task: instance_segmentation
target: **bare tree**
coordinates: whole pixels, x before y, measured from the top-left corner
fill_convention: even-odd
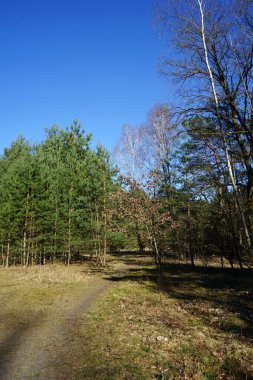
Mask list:
[[[243,228],[247,247],[253,258],[251,236],[253,232],[253,114],[252,106],[253,102],[253,80],[252,11],[252,2],[244,0],[238,3],[234,1],[186,0],[186,1],[160,0],[158,10],[158,16],[159,20],[173,36],[173,46],[177,48],[177,61],[172,57],[165,59],[164,72],[172,74],[180,84],[187,83],[184,93],[184,106],[181,110],[188,117],[196,114],[210,117],[216,121],[216,128],[214,132],[219,137],[222,144],[223,158],[226,163],[230,184],[233,189]],[[244,181],[247,192],[247,204],[243,206],[235,172],[238,165],[244,174]],[[236,161],[232,159],[236,156]]]
[[[133,180],[137,180],[141,173],[143,166],[143,149],[144,151],[142,136],[143,138],[143,133],[142,129],[138,126],[135,127],[127,125],[122,126],[122,132],[119,140],[114,149],[114,153],[122,171]]]
[[[160,174],[164,183],[167,185],[171,184],[171,164],[174,144],[177,134],[177,125],[173,118],[173,117],[167,104],[159,104],[154,106],[148,114],[148,120],[144,128],[144,144],[148,147],[149,151],[146,154],[146,161],[150,171],[155,171]]]
[[[144,123],[136,127],[124,126],[122,130],[121,138],[115,148],[115,154],[122,172],[128,180],[127,182],[131,184],[130,189],[138,188],[142,188],[147,195],[152,188],[153,193],[150,195],[154,202],[159,186],[150,185],[155,183],[154,176],[167,185],[170,181],[170,163],[171,145],[172,137],[175,133],[175,129],[171,121],[172,119],[167,105],[157,105],[152,109],[148,115],[148,120]],[[143,250],[143,240],[140,231],[140,218],[138,212],[138,205],[133,203],[136,237],[141,251]],[[152,178],[152,180],[147,181],[147,178]],[[157,250],[156,244],[153,245]],[[153,242],[155,241],[153,236]]]

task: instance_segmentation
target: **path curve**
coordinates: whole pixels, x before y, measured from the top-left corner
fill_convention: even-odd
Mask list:
[[[20,331],[20,337],[16,337],[16,342],[12,335],[0,344],[0,350],[2,357],[0,355],[0,380],[29,380],[33,379],[48,380],[69,380],[74,378],[74,371],[78,366],[78,346],[81,342],[78,332],[79,323],[84,321],[87,311],[104,295],[106,291],[112,284],[112,282],[97,276],[91,276],[89,280],[88,289],[82,289],[76,293],[74,299],[61,299],[53,310],[53,316],[51,311],[40,322],[31,326],[26,326],[23,331]],[[73,352],[71,356],[71,350],[77,353],[76,361],[73,363]],[[8,355],[3,355],[8,352]]]

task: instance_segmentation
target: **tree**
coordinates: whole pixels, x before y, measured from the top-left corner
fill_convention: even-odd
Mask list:
[[[88,179],[86,188],[80,199],[79,216],[81,212],[83,215],[79,217],[83,227],[86,225],[92,240],[92,247],[90,247],[95,253],[97,264],[105,266],[106,262],[106,255],[108,250],[108,246],[107,242],[110,231],[110,210],[111,206],[109,202],[110,197],[110,193],[114,190],[115,186],[113,179],[116,173],[116,169],[112,166],[109,153],[101,146],[97,146],[95,151],[90,152],[86,165],[86,174]],[[87,220],[87,215],[89,216]]]
[[[21,262],[26,265],[29,258],[28,234],[31,227],[33,200],[34,195],[33,190],[34,170],[32,148],[21,135],[12,144],[10,148],[5,148],[1,163],[1,180],[0,184],[1,200],[1,214],[0,218],[2,245],[2,252],[5,252],[5,265],[8,266],[11,261],[15,263],[17,254],[19,253]]]
[[[62,129],[55,126],[46,131],[46,140],[36,146],[32,146],[21,137],[16,140],[4,153],[0,160],[0,230],[1,248],[3,264],[7,266],[13,263],[21,263],[25,265],[36,263],[44,264],[48,261],[53,262],[57,259],[61,259],[69,265],[72,258],[92,240],[99,249],[97,259],[99,264],[105,265],[107,249],[107,237],[110,232],[108,220],[109,208],[109,196],[115,185],[113,179],[115,171],[110,161],[108,152],[101,146],[95,150],[91,150],[90,145],[91,136],[84,133],[77,121],[68,128]]]
[[[145,149],[143,145],[143,136],[144,130],[138,126],[132,127],[134,126],[124,125],[122,128],[121,136],[118,142],[114,148],[114,153],[121,168],[121,170],[126,176],[131,177],[133,181],[137,180],[143,174],[141,174],[144,169],[144,164],[143,160]]]
[[[175,125],[170,114],[168,106],[164,104],[160,104],[153,107],[149,113],[146,122],[138,126],[133,127],[125,126],[122,129],[122,133],[119,141],[115,148],[115,151],[121,172],[128,180],[130,184],[147,188],[144,184],[147,180],[151,181],[152,176],[155,174],[157,183],[159,178],[159,191],[167,193],[167,198],[169,198],[169,194],[172,183],[172,157],[174,148],[173,143],[176,136],[176,130]],[[141,229],[139,216],[136,203],[133,209],[136,209],[135,216],[135,232],[141,253],[144,247],[143,235]],[[150,186],[158,192],[158,187]],[[155,198],[158,194],[151,194]]]
[[[222,161],[225,161],[229,180],[229,186],[232,187],[244,232],[244,241],[252,255],[252,245],[251,236],[253,231],[252,227],[253,205],[253,169],[252,165],[253,153],[252,94],[252,68],[253,60],[252,37],[252,3],[242,0],[239,5],[234,1],[228,3],[231,10],[228,14],[227,2],[196,0],[183,2],[161,1],[159,8],[159,21],[168,28],[169,24],[174,34],[174,43],[179,50],[180,61],[174,62],[170,59],[165,60],[165,67],[169,67],[180,82],[188,80],[187,97],[191,104],[186,101],[183,110],[185,118],[196,114],[211,118],[214,122],[215,128],[214,132],[221,142],[221,147],[219,151],[222,155]],[[247,201],[245,205],[240,193],[239,186],[234,170],[240,165],[240,171],[244,172],[245,184],[247,191]],[[172,18],[171,8],[174,12]],[[236,156],[236,162],[232,158]]]

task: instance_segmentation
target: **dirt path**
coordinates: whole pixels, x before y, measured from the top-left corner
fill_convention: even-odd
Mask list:
[[[73,379],[80,363],[81,359],[83,360],[81,347],[82,343],[78,328],[80,323],[85,323],[85,316],[87,312],[105,293],[108,288],[114,283],[97,276],[91,276],[86,287],[82,287],[76,291],[68,294],[54,303],[45,316],[40,321],[34,321],[29,325],[23,325],[20,323],[15,332],[4,336],[4,340],[0,339],[0,380],[21,380],[39,379],[56,380]]]

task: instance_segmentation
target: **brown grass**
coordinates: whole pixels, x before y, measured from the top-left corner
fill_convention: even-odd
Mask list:
[[[247,301],[252,284],[252,277],[249,272],[241,273],[201,267],[193,269],[187,265],[178,264],[169,266],[163,274],[163,281],[159,280],[158,273],[149,265],[133,269],[134,257],[123,256],[131,271],[124,276],[114,278],[115,286],[103,303],[91,314],[82,329],[84,339],[89,341],[82,368],[77,379],[159,379],[163,380],[184,379],[232,379],[236,380],[253,378],[253,358],[252,321],[248,319],[248,310],[244,312],[243,307]],[[135,262],[140,263],[138,257]]]
[[[117,259],[115,267],[106,268],[105,272],[101,271],[97,275],[107,278],[113,285],[105,298],[84,317],[80,318],[76,331],[75,349],[69,351],[68,363],[73,363],[73,372],[69,379],[120,380],[155,380],[192,379],[196,380],[227,379],[233,380],[253,379],[253,343],[251,314],[252,308],[252,272],[247,271],[243,272],[200,267],[193,268],[183,263],[170,263],[161,278],[152,265],[150,257],[125,254]],[[48,313],[52,313],[61,303],[75,295],[90,279],[87,273],[95,275],[95,268],[80,266],[68,267],[58,265],[45,267],[0,269],[1,308],[0,315],[2,338],[7,337],[10,331],[27,328],[33,323],[39,323]]]

